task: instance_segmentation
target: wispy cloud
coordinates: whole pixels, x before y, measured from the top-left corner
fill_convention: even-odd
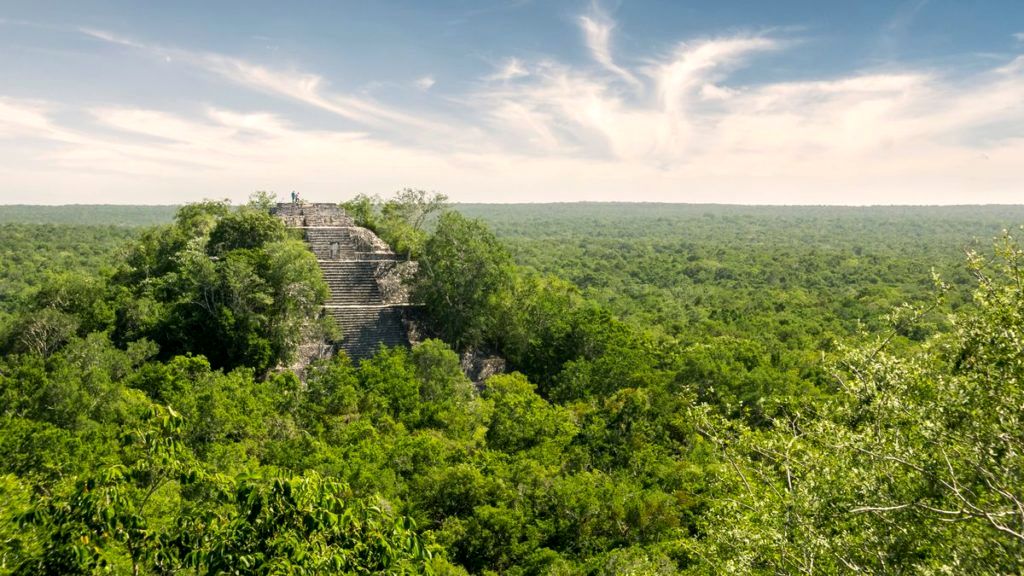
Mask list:
[[[901,34],[907,32],[923,9],[930,3],[930,0],[907,0],[899,6],[895,12],[884,24],[883,29],[887,34]]]
[[[48,114],[48,107],[42,103],[0,97],[0,138],[14,138],[51,132],[53,127]]]
[[[309,127],[280,112],[246,112],[215,104],[190,115],[116,104],[83,108],[54,101],[0,98],[0,157],[17,158],[0,164],[5,187],[36,191],[55,201],[82,201],[82,194],[104,194],[109,201],[138,201],[137,190],[150,190],[165,202],[231,193],[241,198],[254,188],[302,189],[310,196],[385,191],[412,184],[442,190],[459,200],[517,201],[635,199],[696,202],[883,203],[1019,202],[1023,181],[1018,164],[1024,155],[1024,55],[978,65],[972,73],[946,73],[891,62],[884,68],[799,78],[762,74],[755,83],[736,73],[770,53],[781,54],[795,44],[785,33],[739,33],[682,41],[666,51],[643,55],[638,66],[615,62],[608,47],[614,21],[599,24],[584,40],[598,64],[562,62],[544,54],[531,59],[508,58],[464,93],[420,100],[443,100],[461,109],[454,122],[407,106],[387,104],[332,88],[320,74],[268,66],[228,55],[166,48],[96,30],[82,31],[94,38],[200,69],[236,87],[301,103],[351,121],[351,128]],[[416,133],[415,142],[395,134]]]
[[[864,201],[977,201],[969,194],[998,191],[1003,202],[1015,197],[1011,190],[1023,182],[1010,166],[1012,155],[1024,149],[1024,136],[993,126],[1021,126],[1024,116],[1024,56],[965,78],[891,66],[885,74],[861,70],[834,77],[795,82],[784,79],[748,84],[734,82],[733,73],[764,52],[786,50],[793,42],[754,33],[683,42],[668,56],[657,58],[631,74],[646,86],[653,98],[624,96],[613,81],[583,69],[548,63],[535,65],[537,73],[513,86],[491,86],[476,95],[480,113],[497,134],[521,138],[525,147],[533,147],[540,154],[595,158],[635,170],[642,164],[671,181],[717,190],[739,190],[745,201],[772,194],[795,201],[826,201],[841,189]]]
[[[888,57],[905,38],[920,14],[929,4],[931,0],[906,0],[898,4],[892,16],[883,24],[879,33],[877,47],[880,51],[882,57]]]
[[[78,30],[83,34],[92,38],[113,44],[139,49],[147,49],[149,46],[132,40],[128,38],[103,30],[86,27],[82,27]]]
[[[612,56],[611,47],[611,36],[616,24],[594,5],[590,14],[579,17],[579,23],[584,34],[585,42],[590,51],[593,58],[607,70],[629,83],[636,86],[640,84],[636,77],[629,71],[616,64]]]
[[[499,69],[492,74],[487,76],[485,79],[491,81],[505,82],[519,78],[529,76],[529,72],[526,68],[521,60],[515,57],[506,59]]]
[[[491,119],[499,133],[527,133],[530,141],[543,143],[541,152],[591,153],[631,160],[646,160],[657,166],[684,161],[691,146],[695,126],[711,119],[714,110],[708,110],[708,101],[728,99],[739,89],[714,84],[751,54],[776,49],[781,43],[767,37],[741,36],[680,44],[673,53],[646,66],[641,72],[655,98],[630,99],[619,94],[614,82],[596,74],[549,62],[538,63],[531,79],[512,86],[504,85],[486,89],[475,95],[482,114]]]
[[[422,91],[426,91],[433,87],[436,83],[436,80],[432,76],[428,75],[418,78],[414,83],[416,88]]]
[[[325,79],[320,75],[301,71],[277,69],[253,63],[243,59],[216,53],[200,52],[158,46],[140,42],[102,30],[83,28],[81,32],[91,37],[108,42],[144,51],[165,59],[180,61],[207,71],[247,88],[301,102],[360,124],[377,127],[398,127],[429,131],[448,132],[446,123],[428,120],[421,115],[417,115],[398,110],[367,98],[330,90]]]
[[[240,59],[217,54],[203,54],[196,58],[189,58],[200,66],[224,78],[248,88],[295,100],[362,124],[373,126],[397,125],[424,130],[443,129],[442,125],[384,105],[368,99],[341,93],[333,92],[326,88],[326,82],[321,75],[295,71],[275,69],[259,65]]]

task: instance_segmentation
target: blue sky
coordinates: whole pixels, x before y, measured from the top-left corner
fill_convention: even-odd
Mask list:
[[[705,2],[690,1],[548,2],[521,0],[370,2],[151,2],[39,1],[0,3],[0,203],[177,203],[209,197],[243,199],[253,190],[300,191],[308,199],[340,200],[358,193],[385,194],[405,186],[438,190],[458,201],[513,202],[604,200],[770,204],[882,204],[1021,203],[1024,191],[1024,1],[977,0]]]

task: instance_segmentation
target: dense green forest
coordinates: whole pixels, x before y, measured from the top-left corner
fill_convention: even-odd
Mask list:
[[[357,365],[342,354],[298,374],[285,369],[303,332],[333,336],[317,314],[326,292],[313,255],[269,213],[266,195],[238,208],[221,201],[148,209],[1,208],[0,248],[0,574],[166,573],[231,574],[323,573],[546,574],[1020,573],[1024,568],[1024,343],[1024,253],[1012,236],[1024,220],[1023,207],[900,208],[750,207],[612,204],[447,206],[441,197],[406,190],[388,201],[360,196],[344,205],[359,221],[420,264],[411,288],[422,308],[426,340],[410,349],[385,349]],[[508,373],[471,383],[459,364],[465,351],[505,358]]]
[[[166,224],[173,219],[178,207],[169,205],[149,205],[145,206],[119,205],[70,205],[50,206],[28,205],[0,205],[0,223],[79,225],[108,225],[134,227]]]
[[[0,224],[0,318],[7,317],[20,303],[29,299],[45,285],[61,282],[64,275],[100,275],[114,266],[127,241],[137,236],[137,230],[120,227],[92,225],[84,226],[36,225],[15,223],[11,224]]]

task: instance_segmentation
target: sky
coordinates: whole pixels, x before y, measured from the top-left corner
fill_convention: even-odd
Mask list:
[[[246,199],[252,191],[297,192],[306,200],[341,201],[357,194],[384,195],[408,187],[440,192],[457,202],[629,201],[762,204],[945,204],[1024,203],[1024,0],[716,0],[555,1],[551,0],[265,1],[0,0],[0,204],[174,204],[210,198]]]

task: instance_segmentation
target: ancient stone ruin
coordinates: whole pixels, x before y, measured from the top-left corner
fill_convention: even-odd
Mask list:
[[[357,225],[337,204],[317,203],[280,203],[274,212],[289,228],[302,230],[309,247],[316,256],[330,292],[323,311],[335,320],[343,335],[339,346],[355,361],[371,356],[383,344],[389,346],[408,346],[410,342],[412,309],[404,279],[415,273],[415,263],[402,259],[371,231]]]

